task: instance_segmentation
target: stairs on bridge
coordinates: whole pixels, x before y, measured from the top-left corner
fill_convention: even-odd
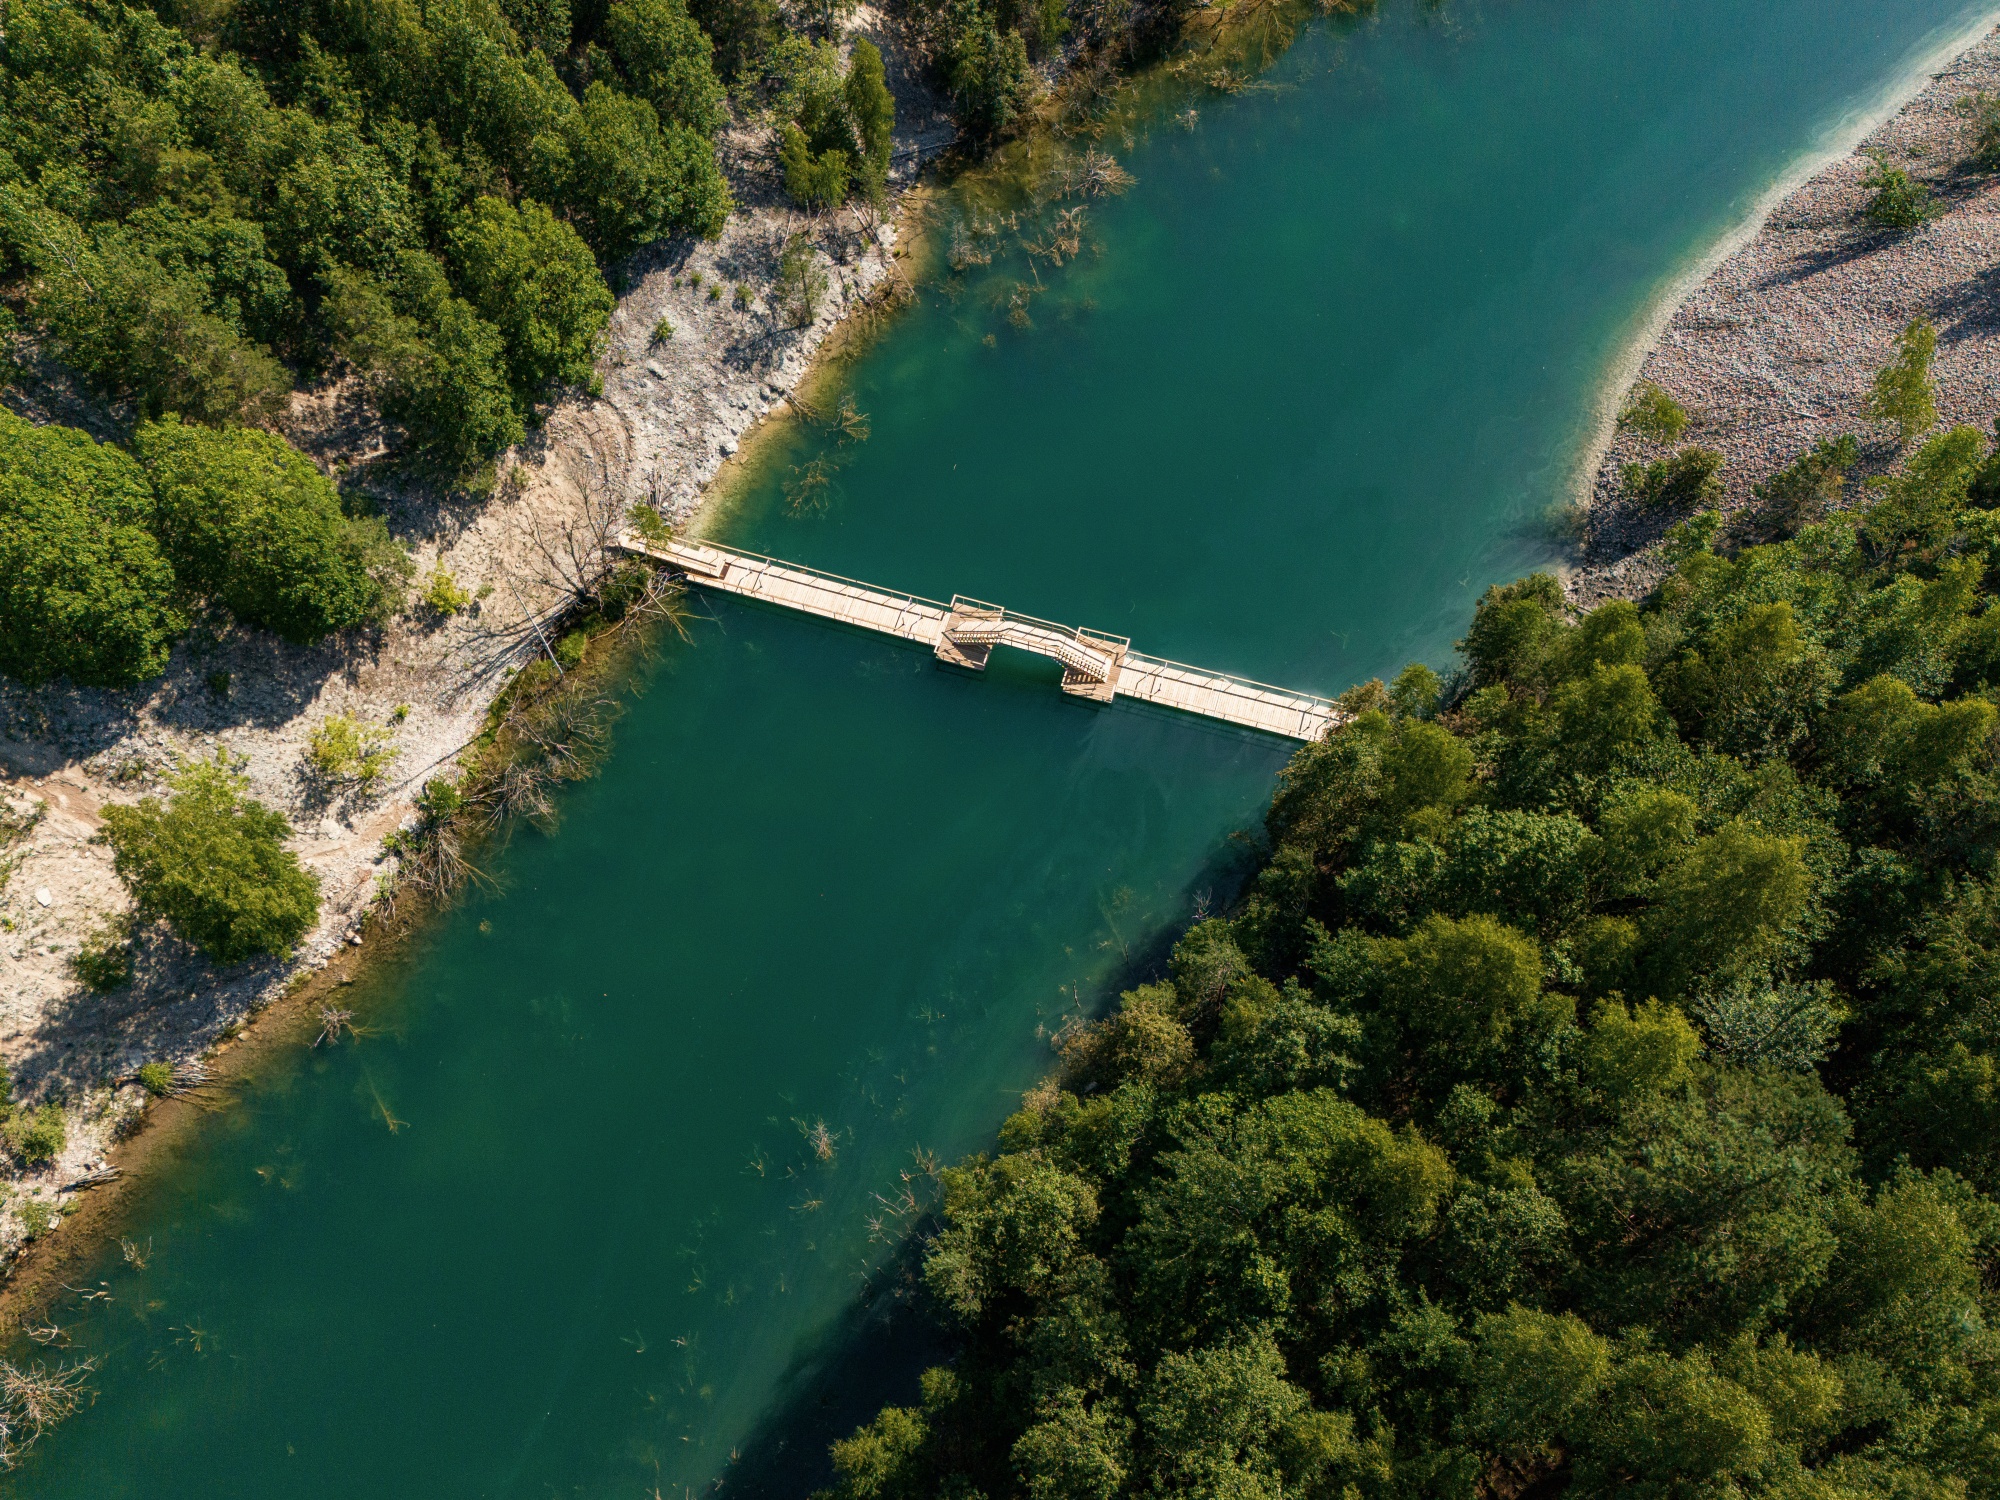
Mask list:
[[[694,583],[930,646],[940,661],[970,670],[983,670],[994,646],[1004,644],[1048,657],[1063,665],[1063,692],[1099,702],[1131,699],[1301,741],[1319,738],[1342,717],[1330,700],[1133,652],[1128,638],[1049,622],[959,595],[948,604],[877,587],[775,559],[705,543],[647,540],[629,533],[617,542],[621,550],[664,562]]]

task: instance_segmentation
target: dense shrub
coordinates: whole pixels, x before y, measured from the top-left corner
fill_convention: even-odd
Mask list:
[[[1838,511],[1783,543],[1724,556],[1683,528],[1674,569],[1643,607],[1616,601],[1577,618],[1547,575],[1488,591],[1463,644],[1468,672],[1446,707],[1422,677],[1354,689],[1346,722],[1290,762],[1266,819],[1271,852],[1231,915],[1192,926],[1160,976],[1061,1044],[1061,1069],[1001,1130],[996,1152],[947,1171],[921,1281],[956,1342],[952,1361],[833,1450],[838,1500],[945,1495],[1024,1497],[1539,1495],[1993,1497],[1994,1336],[2000,1305],[2000,897],[1994,574],[2000,517],[1964,502],[1987,445],[1964,428],[1927,442],[1866,512]],[[1811,488],[1850,457],[1829,450],[1797,474]]]
[[[1990,171],[2000,167],[2000,99],[1989,93],[1977,93],[1961,100],[1960,107],[1971,119],[1973,139],[1970,161],[1977,168]]]
[[[1865,220],[1876,227],[1902,231],[1914,229],[1935,215],[1937,210],[1929,186],[1913,179],[1902,169],[1875,162],[1864,180],[1863,186],[1871,195],[1863,210]]]
[[[1634,389],[1627,403],[1618,415],[1617,424],[1621,429],[1633,431],[1650,440],[1663,443],[1677,442],[1687,429],[1691,419],[1687,409],[1655,382],[1643,382]]]
[[[64,1112],[58,1104],[50,1103],[32,1111],[21,1109],[12,1112],[0,1127],[0,1133],[10,1150],[24,1166],[31,1168],[45,1166],[54,1161],[68,1144]]]
[[[1627,494],[1647,508],[1682,511],[1712,504],[1723,494],[1719,476],[1725,459],[1718,451],[1690,445],[1667,457],[1647,463],[1626,465],[1621,478]]]
[[[133,968],[128,923],[121,918],[107,923],[84,942],[70,960],[71,971],[78,980],[94,991],[107,992],[120,988],[131,980]]]
[[[86,686],[125,686],[160,673],[182,621],[173,604],[174,575],[148,529],[154,503],[144,472],[127,454],[72,428],[35,425],[0,411],[0,670],[33,684],[61,675]]]
[[[175,776],[167,803],[148,796],[135,805],[105,808],[103,836],[115,852],[115,868],[131,892],[143,917],[165,919],[175,932],[218,963],[234,963],[259,954],[288,954],[317,918],[318,881],[283,844],[292,831],[282,815],[245,795],[242,778],[219,755],[216,761],[191,763]]]
[[[385,603],[385,583],[369,572],[365,530],[343,516],[333,486],[305,457],[273,434],[242,428],[218,430],[185,424],[173,417],[139,428],[134,446],[155,485],[157,524],[182,585],[224,602],[239,619],[303,644],[380,617]]]

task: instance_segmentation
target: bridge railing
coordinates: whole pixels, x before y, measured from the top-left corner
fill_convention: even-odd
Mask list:
[[[878,599],[888,598],[948,613],[950,607],[941,601],[900,590],[885,588],[792,561],[708,541],[690,539],[680,544],[692,547],[697,546],[739,562],[779,569],[789,573],[806,575],[841,592]],[[671,562],[671,555],[659,548],[640,546],[651,555]],[[633,546],[633,539],[623,539],[621,545]]]
[[[949,607],[954,614],[975,615],[1005,623],[1017,623],[1046,630],[1073,638],[1084,644],[1112,653],[1128,650],[1131,643],[1129,637],[1039,618],[1002,606],[955,594]]]
[[[1332,699],[1298,690],[1276,686],[1235,674],[1221,672],[1143,653],[1132,653],[1127,658],[1128,668],[1177,673],[1199,680],[1205,685],[1222,684],[1218,690],[1249,698],[1253,697],[1268,701],[1274,696],[1302,709],[1323,710],[1337,720],[1342,717]]]

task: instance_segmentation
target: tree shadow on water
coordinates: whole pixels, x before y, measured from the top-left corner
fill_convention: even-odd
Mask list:
[[[952,1346],[926,1306],[918,1279],[924,1235],[913,1235],[877,1277],[869,1294],[858,1300],[817,1342],[799,1353],[782,1379],[770,1413],[741,1447],[741,1455],[717,1488],[737,1500],[801,1500],[832,1481],[829,1446],[871,1419],[882,1406],[916,1403],[920,1371],[948,1359]]]
[[[933,1314],[921,1282],[921,1262],[934,1222],[918,1227],[830,1329],[793,1359],[766,1414],[714,1489],[737,1500],[803,1500],[833,1480],[829,1446],[871,1420],[884,1405],[918,1405],[920,1372],[951,1359],[956,1346]],[[1261,861],[1262,842],[1246,834],[1223,839],[1184,888],[1178,915],[1131,949],[1106,977],[1096,1015],[1107,1013],[1121,991],[1165,976],[1174,945],[1192,922],[1229,911]]]

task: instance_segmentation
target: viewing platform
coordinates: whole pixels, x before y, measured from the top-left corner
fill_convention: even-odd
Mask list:
[[[791,563],[706,542],[650,541],[628,532],[617,542],[621,550],[665,563],[690,582],[929,646],[941,662],[974,671],[984,669],[994,645],[1007,645],[1053,659],[1063,667],[1062,691],[1101,703],[1130,699],[1296,740],[1316,740],[1343,717],[1331,700],[1134,652],[1128,638],[1046,621],[961,595],[946,603],[869,585]]]

